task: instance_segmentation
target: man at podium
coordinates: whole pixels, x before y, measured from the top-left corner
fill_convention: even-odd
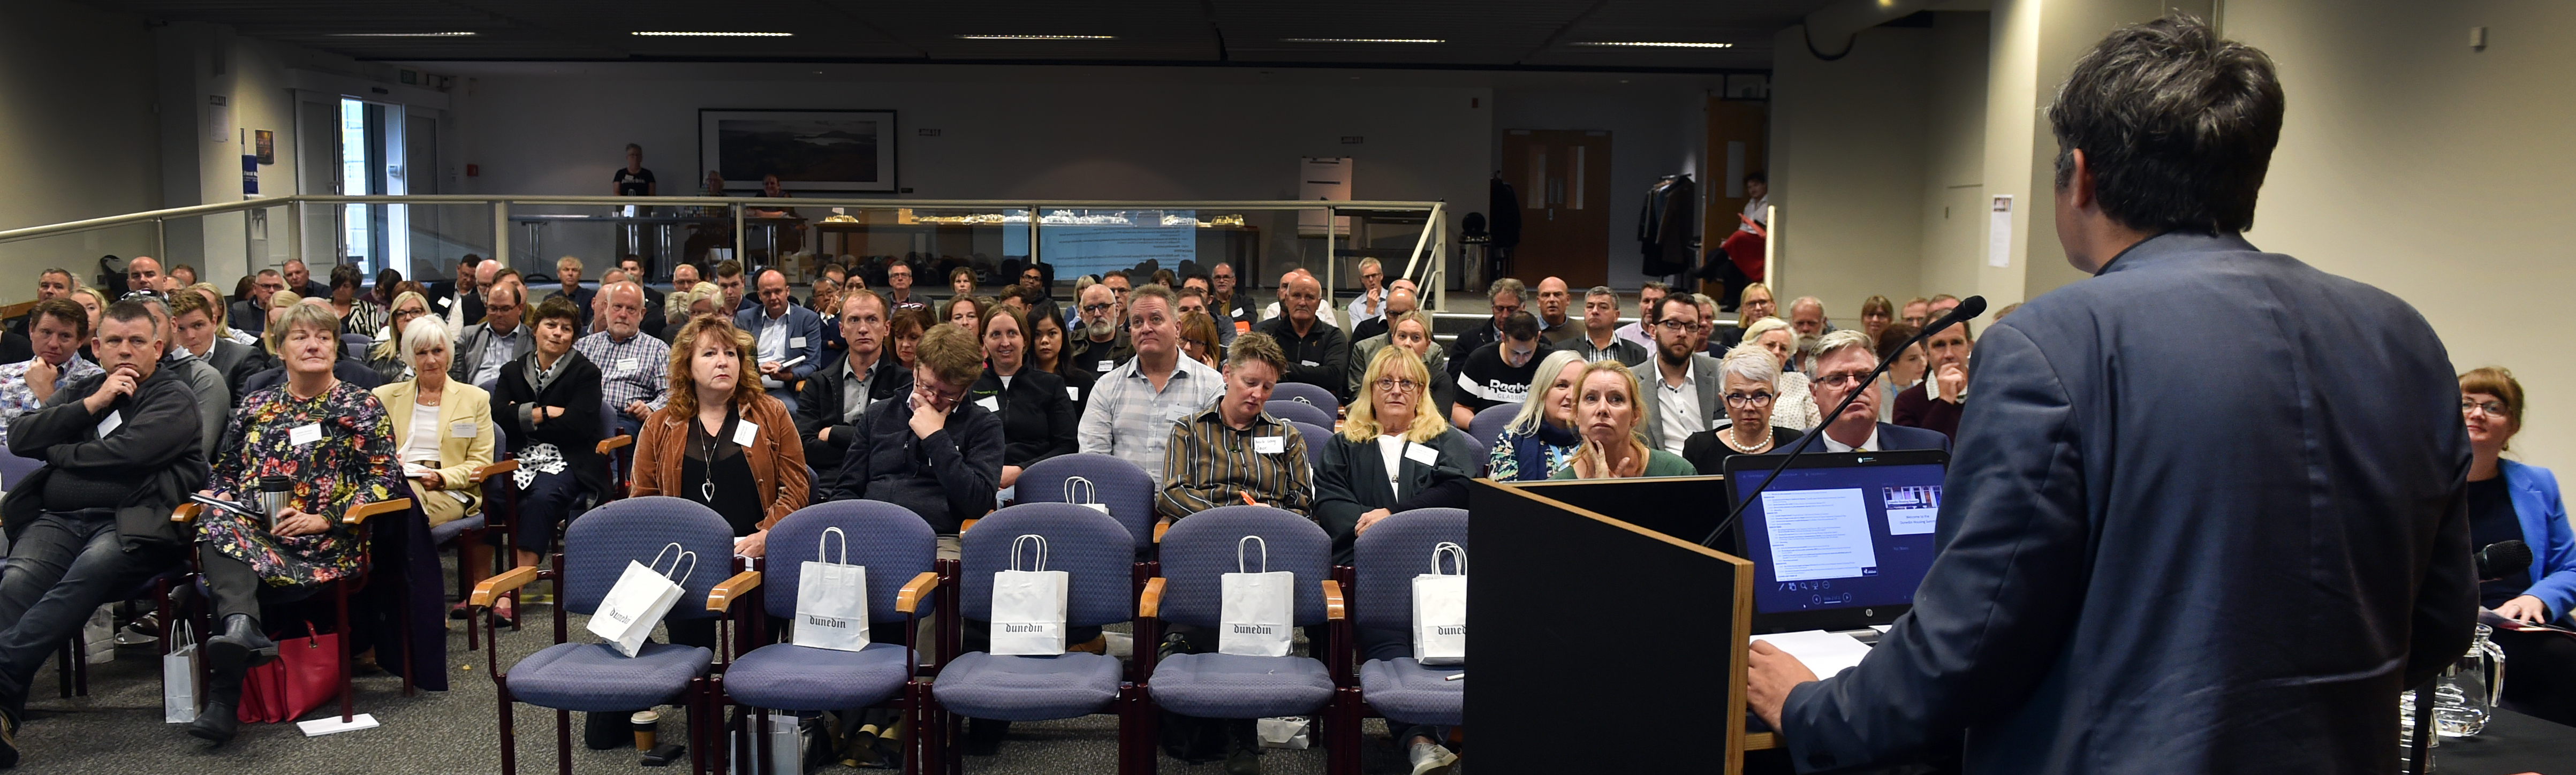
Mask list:
[[[1748,698],[1802,771],[1900,764],[1954,751],[1969,773],[2390,772],[2398,768],[2397,698],[2465,650],[2477,605],[2462,485],[2470,458],[2446,350],[2420,315],[2390,294],[2257,249],[2243,238],[2283,119],[2283,94],[2268,57],[2184,16],[2118,29],[2077,62],[2048,116],[2058,143],[2054,222],[2070,263],[2097,276],[2034,299],[1982,336],[1936,538],[1941,549],[1912,606],[1859,665],[1822,681],[1769,644],[1753,644]]]

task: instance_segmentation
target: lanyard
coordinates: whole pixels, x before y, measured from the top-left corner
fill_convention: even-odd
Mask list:
[[[717,437],[731,431],[736,425],[739,407],[728,405],[727,416],[718,433],[706,434],[706,440],[702,447],[705,473],[701,483],[701,493],[703,502],[712,507],[715,493],[713,482],[717,463],[718,445],[723,442]],[[693,420],[700,431],[704,432],[703,423]]]

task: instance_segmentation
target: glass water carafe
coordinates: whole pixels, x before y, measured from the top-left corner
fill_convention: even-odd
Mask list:
[[[2436,684],[2435,709],[2435,725],[2438,735],[2446,737],[2470,737],[2482,732],[2500,696],[2504,679],[2505,655],[2491,639],[2492,627],[2481,624],[2476,626],[2475,637],[2469,649],[2441,674]]]

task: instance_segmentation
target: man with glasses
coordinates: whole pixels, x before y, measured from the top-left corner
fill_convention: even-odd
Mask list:
[[[886,271],[888,292],[885,300],[896,310],[923,308],[928,306],[927,301],[914,297],[911,290],[913,286],[913,270],[906,262],[896,261],[889,264]]]
[[[503,368],[531,350],[534,345],[534,335],[522,322],[524,294],[517,285],[493,285],[485,293],[486,320],[467,327],[457,340],[456,355],[449,369],[451,379],[480,387],[495,383]]]
[[[1211,280],[1207,276],[1194,274],[1181,280],[1183,293],[1194,289],[1199,292],[1201,312],[1210,316],[1216,328],[1220,345],[1230,344],[1238,333],[1231,318],[1223,310],[1215,294]]]
[[[1415,293],[1410,282],[1399,280],[1388,293],[1382,317],[1362,323],[1350,336],[1352,343],[1346,370],[1347,392],[1353,396],[1362,396],[1359,384],[1376,350],[1392,342],[1391,323],[1417,308]],[[1436,372],[1446,374],[1445,353],[1435,351],[1427,356],[1425,365]]]
[[[1281,317],[1264,321],[1253,329],[1271,338],[1286,360],[1280,374],[1273,375],[1274,381],[1310,384],[1326,389],[1344,403],[1353,399],[1353,393],[1348,389],[1347,373],[1350,351],[1349,340],[1340,328],[1321,322],[1316,313],[1321,304],[1320,285],[1309,275],[1289,277],[1282,294],[1284,312]]]
[[[1046,275],[1040,264],[1032,263],[1019,270],[1018,284],[1029,292],[1029,300],[1047,299],[1047,286]]]
[[[1128,328],[1136,356],[1110,370],[1101,372],[1077,428],[1079,452],[1114,455],[1138,466],[1160,483],[1164,481],[1164,452],[1175,421],[1201,410],[1227,389],[1218,370],[1180,354],[1178,320],[1171,291],[1163,286],[1149,285],[1135,290]]]
[[[1700,351],[1697,341],[1703,322],[1700,308],[1689,296],[1669,295],[1659,305],[1653,330],[1659,343],[1654,357],[1656,367],[1647,383],[1652,386],[1654,398],[1642,401],[1644,437],[1648,445],[1679,455],[1690,435],[1714,427],[1724,415],[1721,408],[1721,374],[1718,360]]]
[[[1924,429],[1878,422],[1878,391],[1865,388],[1863,381],[1877,365],[1874,340],[1857,330],[1838,330],[1822,336],[1812,359],[1816,369],[1809,387],[1820,411],[1829,411],[1857,389],[1859,396],[1840,414],[1826,419],[1814,432],[1822,434],[1820,439],[1805,442],[1811,452],[1833,452],[1908,450],[1951,450],[1951,436]],[[1772,450],[1772,454],[1785,454],[1794,444]]]
[[[1062,357],[1068,362],[1097,374],[1106,374],[1136,354],[1129,330],[1122,329],[1116,316],[1120,308],[1113,290],[1106,282],[1086,286],[1078,294],[1080,304],[1076,311],[1080,325],[1067,335],[1071,338]],[[1177,321],[1177,311],[1172,316]]]
[[[1453,379],[1458,377],[1470,355],[1480,348],[1498,341],[1505,321],[1523,309],[1522,301],[1527,289],[1520,281],[1508,277],[1496,280],[1489,286],[1488,295],[1491,306],[1493,324],[1489,327],[1478,327],[1459,334],[1448,348],[1448,359]],[[1465,382],[1462,378],[1459,383],[1464,386]]]
[[[644,419],[667,404],[670,386],[666,375],[670,351],[667,343],[642,331],[640,324],[648,307],[639,285],[631,281],[621,281],[604,286],[598,293],[607,305],[600,313],[603,328],[576,341],[573,348],[600,370],[602,398],[616,412],[615,421],[620,433],[638,434]]]
[[[1969,381],[1968,363],[1973,346],[1969,323],[1963,322],[1935,333],[1922,344],[1926,355],[1925,376],[1920,382],[1897,396],[1891,420],[1897,425],[1933,430],[1955,438],[1960,418],[1964,412],[1964,400]]]
[[[1348,318],[1356,335],[1359,326],[1373,320],[1383,321],[1386,312],[1385,305],[1384,274],[1381,262],[1373,257],[1363,257],[1357,265],[1361,285],[1360,292],[1348,306]]]
[[[1248,298],[1238,293],[1236,269],[1229,263],[1218,263],[1211,268],[1210,273],[1213,306],[1220,314],[1219,320],[1221,325],[1230,324],[1234,329],[1233,334],[1249,330],[1252,309]],[[1229,341],[1231,334],[1223,334]]]
[[[1484,345],[1465,356],[1466,363],[1458,368],[1456,402],[1448,409],[1453,426],[1470,427],[1476,413],[1492,406],[1521,403],[1529,391],[1537,365],[1552,349],[1540,334],[1536,317],[1514,305],[1513,313],[1502,320],[1498,340]]]
[[[757,364],[762,387],[792,413],[797,405],[796,383],[805,379],[818,368],[823,357],[821,319],[810,310],[793,304],[783,272],[772,267],[761,271],[757,279],[757,306],[734,314],[736,327],[754,334]]]
[[[1107,287],[1112,293],[1115,306],[1111,319],[1118,322],[1123,327],[1127,319],[1126,314],[1132,285],[1127,272],[1123,270],[1113,270],[1102,275],[1100,284]]]
[[[946,323],[933,326],[918,343],[909,397],[874,402],[866,411],[823,500],[868,499],[901,505],[921,517],[938,536],[938,558],[957,559],[962,521],[981,517],[995,506],[1005,441],[999,416],[964,399],[983,369],[981,348],[976,336],[958,325]]]
[[[268,306],[275,293],[287,289],[283,277],[276,269],[264,269],[254,275],[250,298],[230,303],[227,316],[231,325],[256,337],[264,332]],[[460,275],[461,279],[471,275]]]
[[[808,464],[819,472],[837,471],[866,411],[877,402],[893,398],[910,389],[913,376],[894,359],[883,357],[890,327],[890,310],[882,297],[866,289],[853,289],[842,294],[837,326],[847,346],[843,353],[827,355],[828,364],[809,375],[799,396],[794,415]]]
[[[1619,337],[1616,331],[1621,306],[1617,292],[1606,286],[1595,286],[1586,292],[1581,334],[1557,343],[1559,348],[1571,347],[1588,362],[1615,360],[1633,368],[1645,362],[1652,352],[1646,347]]]

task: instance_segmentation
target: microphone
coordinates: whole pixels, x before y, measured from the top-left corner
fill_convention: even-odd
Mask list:
[[[1701,543],[1705,547],[1713,547],[1719,536],[1736,522],[1744,509],[1784,471],[1793,461],[1810,447],[1825,425],[1829,425],[1866,389],[1870,389],[1895,360],[1891,357],[1877,365],[1833,410],[1824,414],[1824,423],[1813,432],[1805,434],[1763,481],[1754,490],[1743,497]],[[1946,328],[1982,314],[1988,306],[1983,296],[1969,296],[1942,318],[1931,323],[1904,342],[1895,352],[1900,355],[1907,348]]]
[[[2533,560],[2533,555],[2526,542],[2519,540],[2507,540],[2485,546],[2473,554],[2479,581],[2491,581],[2526,574]]]

